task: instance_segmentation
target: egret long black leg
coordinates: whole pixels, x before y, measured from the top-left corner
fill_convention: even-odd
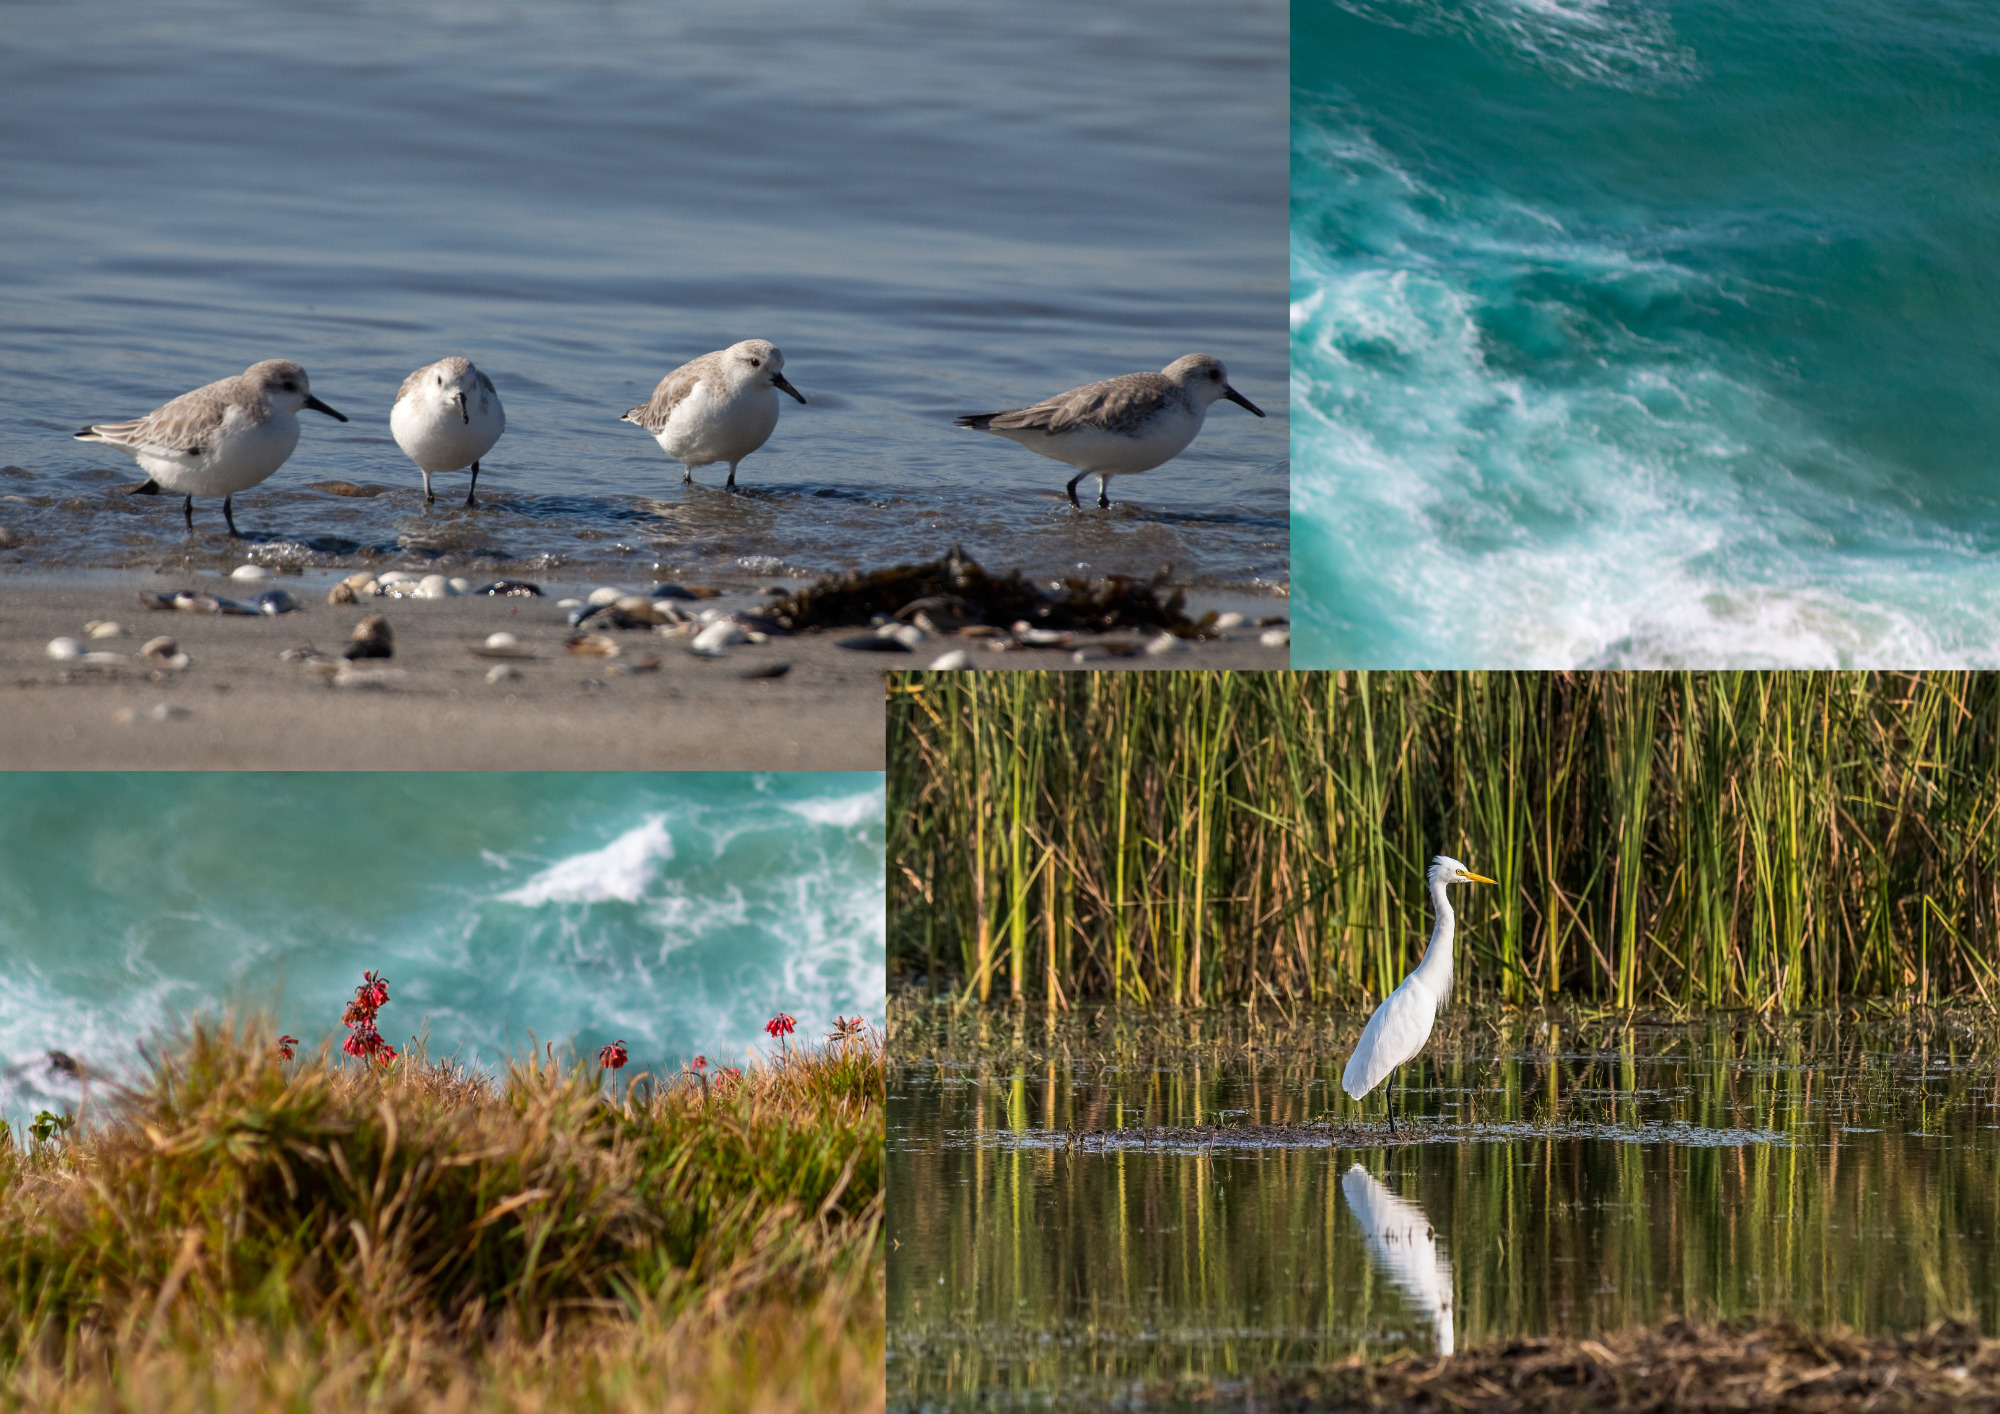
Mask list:
[[[468,494],[464,505],[469,508],[476,507],[477,503],[474,495],[478,475],[480,470],[479,463],[476,459],[471,466],[471,481],[468,488]]]
[[[1069,499],[1073,507],[1080,509],[1081,505],[1076,493],[1077,484],[1089,473],[1080,473],[1069,481],[1066,488]]]
[[[435,499],[434,493],[432,488],[430,471],[419,469],[423,479],[424,487],[424,498],[427,505],[433,503]]]
[[[1396,1133],[1394,1098],[1395,1092],[1395,1083],[1392,1077],[1385,1093],[1390,1129],[1393,1138]]]
[[[228,526],[228,532],[231,537],[239,539],[243,538],[234,524],[233,519],[232,497],[226,494],[224,507],[225,513],[225,519]]]
[[[184,522],[191,537],[193,533],[192,512],[192,495],[184,497]]]
[[[1097,504],[1101,508],[1109,508],[1111,504],[1108,499],[1108,477],[1099,476],[1099,495]]]

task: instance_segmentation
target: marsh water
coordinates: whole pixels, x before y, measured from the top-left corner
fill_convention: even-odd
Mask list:
[[[1404,1143],[1390,1145],[1379,1094],[1360,1110],[1337,1091],[1339,1070],[1364,1017],[1325,1017],[1267,1030],[1195,1016],[1164,1024],[1105,1015],[1047,1028],[1038,1020],[905,1024],[892,1039],[893,1069],[889,1097],[889,1391],[896,1409],[1055,1407],[1133,1400],[1170,1405],[1183,1380],[1231,1381],[1256,1371],[1405,1347],[1428,1354],[1515,1334],[1585,1334],[1669,1318],[1782,1314],[1869,1330],[1900,1330],[1952,1316],[2000,1331],[2000,1082],[1992,1024],[1938,1016],[1828,1016],[1784,1023],[1730,1016],[1673,1024],[1513,1016],[1458,1022],[1404,1078]],[[1204,1141],[1148,1136],[1152,1127],[1222,1126]],[[1230,1140],[1230,1127],[1267,1126],[1260,1139]]]

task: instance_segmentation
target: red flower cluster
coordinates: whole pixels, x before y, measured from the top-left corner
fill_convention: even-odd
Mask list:
[[[300,1042],[298,1038],[288,1035],[281,1035],[277,1043],[277,1049],[282,1059],[288,1061],[293,1059],[295,1055],[295,1049]]]
[[[362,1059],[374,1059],[386,1064],[394,1061],[398,1054],[377,1032],[375,1020],[380,1008],[390,1000],[387,980],[371,970],[364,973],[364,981],[356,990],[355,998],[349,1002],[343,1015],[343,1025],[350,1028],[350,1035],[344,1039],[342,1050],[348,1055]]]
[[[600,1049],[599,1062],[601,1068],[620,1069],[627,1063],[629,1056],[625,1043],[621,1039]]]
[[[770,1036],[777,1038],[791,1034],[796,1028],[795,1020],[789,1015],[781,1013],[767,1022],[765,1029]]]
[[[715,1083],[719,1086],[741,1080],[741,1069],[729,1067],[719,1069],[715,1077]]]
[[[698,1072],[704,1070],[708,1064],[704,1055],[697,1055],[691,1062],[691,1068]]]

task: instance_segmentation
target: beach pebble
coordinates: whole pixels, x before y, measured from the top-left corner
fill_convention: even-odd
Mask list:
[[[365,586],[375,581],[375,572],[371,570],[363,570],[350,574],[342,582],[358,592]]]
[[[1226,631],[1240,627],[1246,622],[1245,615],[1232,611],[1219,614],[1215,619],[1213,627],[1218,631]]]
[[[236,582],[253,582],[266,580],[272,577],[270,570],[258,564],[244,564],[235,568],[229,577]]]
[[[574,598],[566,598],[556,602],[556,607],[561,610],[568,611],[583,607],[582,601]]]
[[[608,634],[593,633],[573,636],[565,641],[565,645],[572,654],[580,656],[595,656],[612,657],[618,654],[619,646]]]
[[[422,577],[411,572],[403,571],[387,571],[374,576],[377,583],[385,589],[403,583],[415,581],[420,582]]]
[[[624,591],[608,586],[602,586],[591,591],[586,600],[587,604],[593,607],[614,604],[624,596]]]
[[[935,671],[961,670],[971,667],[971,656],[965,649],[955,649],[942,654],[928,665],[929,669]]]
[[[258,613],[268,616],[274,616],[297,611],[301,606],[298,600],[289,591],[282,589],[272,589],[260,594],[253,603]]]
[[[363,619],[353,631],[349,645],[342,652],[343,659],[386,658],[393,656],[393,635],[385,617],[378,614]]]
[[[124,626],[114,621],[92,621],[85,626],[86,636],[92,640],[115,638],[124,635],[126,631]]]
[[[881,636],[891,638],[903,645],[906,649],[913,652],[928,639],[929,635],[922,629],[912,624],[893,624],[877,630]]]
[[[608,669],[611,673],[621,675],[631,675],[648,672],[658,671],[662,665],[662,660],[656,656],[634,661],[615,663]]]
[[[1044,629],[1037,629],[1022,621],[1013,626],[1014,637],[1024,647],[1053,647],[1062,648],[1071,646],[1075,640],[1073,634]]]
[[[1260,635],[1259,642],[1265,647],[1284,647],[1289,645],[1289,628],[1274,628],[1265,631]]]
[[[153,721],[162,722],[192,715],[190,709],[173,703],[162,701],[154,706],[147,714]]]
[[[162,635],[149,640],[140,650],[143,656],[150,658],[163,659],[173,656],[178,652],[178,645],[176,640],[169,636]]]
[[[328,594],[328,603],[332,605],[344,605],[356,602],[356,588],[346,581],[342,581],[331,588]]]
[[[452,577],[447,581],[450,592],[454,595],[469,595],[474,591],[470,581],[462,577]]]
[[[167,669],[180,672],[190,666],[192,661],[189,655],[184,652],[177,652],[161,660],[162,666]]]
[[[747,638],[742,628],[731,619],[718,619],[696,634],[689,650],[699,656],[722,657],[725,649],[746,642]]]
[[[656,600],[661,599],[695,600],[703,597],[677,584],[663,583],[654,586],[648,597]]]
[[[52,639],[47,646],[47,655],[52,659],[60,661],[73,661],[82,658],[88,650],[84,642],[75,638],[65,636]]]
[[[489,669],[485,676],[485,681],[490,684],[522,678],[523,674],[520,669],[512,664],[500,663]]]
[[[1186,641],[1167,632],[1163,632],[1155,638],[1147,642],[1144,651],[1149,655],[1157,656],[1188,651],[1189,647]]]
[[[485,642],[485,646],[490,649],[510,649],[518,646],[519,641],[516,636],[508,632],[500,631],[489,635]]]
[[[532,650],[522,645],[514,634],[503,631],[490,634],[482,645],[471,650],[476,657],[525,659],[536,656]]]
[[[445,575],[433,574],[424,577],[419,583],[414,596],[421,599],[442,599],[451,597],[452,592],[449,581]]]

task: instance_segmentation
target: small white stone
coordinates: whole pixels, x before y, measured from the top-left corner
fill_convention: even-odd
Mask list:
[[[593,590],[587,597],[586,603],[592,607],[614,604],[625,595],[623,591],[609,586],[602,586]]]
[[[466,595],[472,592],[473,586],[468,579],[461,577],[452,577],[448,581],[451,592],[455,595]]]
[[[516,636],[508,632],[500,631],[489,635],[485,642],[485,646],[489,649],[506,649],[518,646],[519,641]]]
[[[1144,650],[1147,654],[1155,656],[1187,651],[1188,646],[1185,641],[1167,632],[1162,632],[1160,635],[1147,643]]]
[[[485,675],[485,681],[490,684],[522,678],[522,673],[520,669],[510,664],[503,663],[494,665]]]
[[[231,579],[240,582],[250,582],[266,580],[272,577],[271,572],[265,567],[255,564],[244,564],[235,568],[231,573]]]
[[[358,592],[365,586],[375,580],[374,572],[369,570],[361,570],[347,576],[342,582]]]
[[[719,620],[703,629],[693,640],[691,651],[700,656],[721,657],[725,648],[745,642],[745,636],[741,627],[731,620]]]
[[[384,588],[401,583],[420,580],[421,576],[405,571],[387,571],[376,576],[376,583]]]
[[[930,670],[937,671],[963,670],[971,667],[971,658],[969,653],[961,648],[942,654],[928,665]]]
[[[174,654],[179,650],[176,640],[169,636],[162,635],[149,640],[141,649],[142,655],[152,658],[164,658]]]
[[[448,579],[440,574],[434,574],[425,577],[421,580],[414,596],[421,599],[441,599],[449,597],[451,593]]]
[[[147,715],[157,723],[191,715],[190,709],[163,700],[154,706]]]
[[[893,639],[912,651],[927,640],[928,636],[924,631],[911,624],[902,624],[880,630],[879,635]]]
[[[1234,611],[1218,614],[1213,627],[1220,631],[1226,631],[1240,627],[1246,622],[1245,615]]]
[[[166,668],[177,671],[182,670],[190,666],[192,659],[184,652],[178,652],[161,660]]]
[[[86,645],[81,640],[67,636],[54,638],[47,646],[47,654],[50,658],[61,661],[72,661],[82,658],[87,651]]]
[[[1279,627],[1270,629],[1261,634],[1259,641],[1264,647],[1284,647],[1289,645],[1289,628]]]
[[[93,621],[86,629],[88,637],[94,640],[115,638],[123,635],[126,631],[122,625],[113,621]]]
[[[582,601],[574,598],[567,598],[557,601],[556,608],[566,612],[583,606]]]

